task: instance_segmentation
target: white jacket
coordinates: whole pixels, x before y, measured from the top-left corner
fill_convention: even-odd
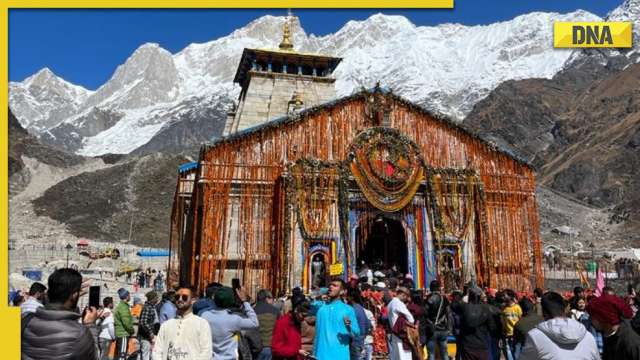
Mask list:
[[[114,316],[112,312],[108,309],[105,309],[103,314],[104,318],[101,322],[99,328],[100,329],[99,338],[109,340],[115,340]]]
[[[599,360],[600,356],[598,350],[594,337],[586,329],[582,324],[572,319],[566,318],[555,318],[541,323],[528,332],[522,352],[518,360],[564,360],[568,359],[577,360]]]

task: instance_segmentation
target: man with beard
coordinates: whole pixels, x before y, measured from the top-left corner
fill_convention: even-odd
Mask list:
[[[75,270],[66,268],[57,270],[48,277],[48,293],[49,303],[43,307],[39,307],[35,312],[23,317],[21,346],[22,360],[77,359],[98,360],[97,348],[94,340],[97,334],[95,323],[100,314],[97,309],[91,308],[86,311],[83,317],[75,311],[77,307],[79,297],[87,292],[83,288],[81,273]],[[82,322],[78,321],[82,317]]]
[[[207,321],[193,314],[192,307],[195,302],[195,290],[190,287],[181,287],[176,294],[176,300],[177,316],[173,319],[168,320],[161,325],[158,335],[155,338],[155,342],[152,354],[152,360],[210,360],[212,355],[212,339],[209,325]]]

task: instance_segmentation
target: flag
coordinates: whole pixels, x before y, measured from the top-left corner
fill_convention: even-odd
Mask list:
[[[583,268],[582,264],[578,263],[575,264],[576,268],[576,271],[581,283],[581,286],[585,288],[590,288],[590,286],[587,275]]]
[[[597,264],[596,286],[595,292],[595,296],[598,297],[602,295],[602,289],[603,289],[605,285],[605,281],[604,274],[601,269],[600,264]]]

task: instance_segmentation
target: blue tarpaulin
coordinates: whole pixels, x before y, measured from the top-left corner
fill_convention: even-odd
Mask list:
[[[40,270],[23,270],[23,275],[31,280],[36,281],[41,281],[42,277],[42,271]]]
[[[197,162],[188,162],[190,163],[186,163],[179,166],[179,173],[181,173],[197,168],[198,164]]]
[[[169,250],[167,249],[145,249],[141,250],[136,253],[138,256],[145,257],[170,256],[169,255]]]

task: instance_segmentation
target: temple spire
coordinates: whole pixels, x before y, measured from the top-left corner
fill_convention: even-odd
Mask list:
[[[280,49],[283,50],[289,51],[293,50],[293,44],[291,41],[290,24],[290,20],[292,16],[291,10],[289,8],[287,17],[284,23],[283,32],[283,36],[282,41],[279,46]]]

